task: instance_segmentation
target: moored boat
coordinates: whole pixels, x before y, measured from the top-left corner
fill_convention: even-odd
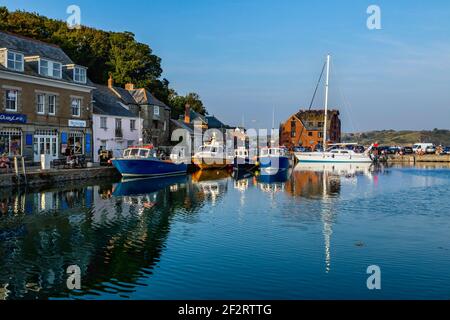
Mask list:
[[[224,169],[231,166],[233,163],[233,157],[226,154],[224,148],[223,144],[221,144],[213,137],[210,142],[206,142],[203,146],[201,146],[198,152],[196,152],[192,158],[192,162],[202,170],[217,169]]]
[[[275,175],[282,171],[287,171],[290,166],[290,161],[287,148],[281,147],[267,147],[260,150],[259,163],[262,174],[269,175]]]
[[[178,175],[187,174],[187,165],[184,163],[161,159],[156,156],[156,150],[151,146],[144,146],[142,147],[131,147],[125,150],[122,158],[116,158],[112,160],[112,163],[122,176],[127,177],[138,177],[142,176],[149,177],[154,177]]]
[[[246,148],[241,146],[236,149],[235,150],[235,154],[233,164],[233,171],[247,172],[255,170],[259,167],[259,163],[255,156],[255,159],[251,159],[249,154],[249,150]]]

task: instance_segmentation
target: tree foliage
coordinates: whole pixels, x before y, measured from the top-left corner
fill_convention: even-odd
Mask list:
[[[201,100],[199,95],[195,93],[189,93],[185,96],[181,96],[173,92],[172,92],[169,98],[169,103],[172,107],[172,113],[174,118],[179,118],[180,115],[184,114],[186,105],[189,104],[190,108],[194,111],[199,113],[203,115],[208,114]]]
[[[194,93],[188,95],[179,99],[173,97],[179,97],[175,91],[170,88],[168,79],[160,79],[163,72],[161,65],[161,58],[153,54],[151,47],[146,44],[136,41],[134,33],[128,32],[110,32],[83,26],[79,29],[69,29],[64,21],[47,18],[36,13],[21,11],[9,12],[6,7],[0,7],[0,30],[3,30],[60,46],[75,63],[88,67],[88,76],[94,83],[106,84],[111,72],[116,85],[123,86],[129,82],[133,83],[138,87],[147,88],[160,100],[172,107],[178,109],[183,99],[192,102],[192,106],[201,112],[206,112],[198,95]],[[179,117],[175,111],[174,116]],[[171,104],[176,102],[176,106]]]

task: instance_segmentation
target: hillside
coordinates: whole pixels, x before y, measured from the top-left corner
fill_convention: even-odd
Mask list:
[[[443,130],[435,129],[432,131],[398,131],[392,130],[374,131],[359,133],[348,133],[343,135],[343,141],[348,142],[356,142],[365,145],[369,145],[375,142],[377,142],[382,145],[411,145],[418,142],[430,142],[439,145],[450,146],[450,130]]]

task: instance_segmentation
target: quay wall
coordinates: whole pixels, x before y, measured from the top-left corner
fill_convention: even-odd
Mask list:
[[[68,169],[60,170],[56,169],[41,171],[40,170],[36,171],[28,172],[25,179],[22,174],[19,180],[14,173],[7,173],[0,174],[0,188],[10,187],[20,185],[36,186],[37,185],[49,185],[64,182],[71,182],[91,179],[106,178],[121,178],[119,173],[114,167],[94,167],[96,168],[73,169]]]
[[[405,155],[403,156],[392,156],[388,158],[388,162],[391,163],[414,163],[429,162],[450,163],[450,155]]]

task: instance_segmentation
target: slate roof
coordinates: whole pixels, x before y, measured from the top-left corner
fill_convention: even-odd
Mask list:
[[[61,81],[75,83],[78,85],[83,85],[73,81],[72,70],[68,70],[64,65],[70,65],[74,63],[61,48],[53,44],[47,43],[26,37],[9,33],[10,32],[0,31],[0,48],[6,48],[24,54],[25,58],[34,56],[38,56],[41,58],[48,59],[56,62],[60,62],[63,66],[62,71],[62,79],[57,79],[40,75],[39,73],[37,61],[25,61],[24,66],[24,74]],[[4,66],[0,64],[0,70],[22,74],[22,72],[8,69]],[[88,78],[86,85],[92,86],[93,84]]]
[[[125,117],[130,117],[137,118],[134,114],[125,108],[120,104],[121,99],[116,95],[106,86],[95,84],[96,90],[93,91],[94,101],[93,105],[94,107],[94,114],[107,115]]]
[[[194,132],[194,130],[192,124],[187,124],[183,121],[179,120],[171,119],[170,120],[174,126],[175,125],[178,128],[184,129],[188,131],[189,133],[193,134]]]
[[[205,117],[208,125],[208,128],[228,128],[228,126],[226,125],[214,116],[207,116]]]
[[[136,102],[137,104],[146,105],[154,105],[158,106],[163,107],[170,110],[170,109],[167,105],[156,98],[152,93],[145,89],[133,89],[135,90],[130,90],[129,92]]]

